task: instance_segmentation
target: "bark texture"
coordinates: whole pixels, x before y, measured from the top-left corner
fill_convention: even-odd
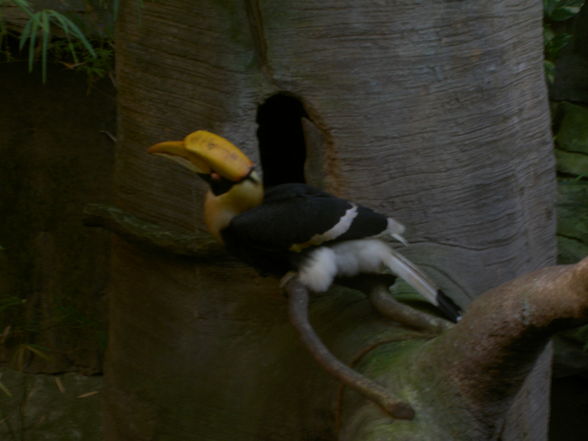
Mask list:
[[[122,10],[117,47],[120,123],[117,189],[119,207],[166,228],[204,235],[200,208],[205,187],[188,172],[144,153],[149,144],[168,139],[178,139],[198,128],[208,129],[225,136],[256,159],[256,113],[258,106],[275,93],[285,91],[301,99],[311,122],[305,126],[310,148],[307,180],[397,218],[408,226],[409,257],[421,265],[462,307],[480,293],[524,273],[554,262],[554,171],[542,69],[541,3],[534,1],[393,1],[255,2],[173,0],[145,4],[141,11],[128,1]],[[113,252],[111,335],[107,364],[107,432],[109,441],[163,439],[237,441],[334,440],[338,398],[337,384],[322,372],[304,351],[287,321],[286,303],[273,279],[261,279],[251,270],[229,260],[219,264],[212,261],[196,265],[184,258],[163,255],[116,240]],[[381,340],[400,340],[419,335],[381,320],[358,292],[339,290],[313,300],[310,318],[329,348],[347,363]],[[536,428],[532,437],[522,430],[506,431],[502,441],[546,439],[547,404],[530,412],[530,396],[546,404],[543,364],[519,397],[520,409],[512,418]]]

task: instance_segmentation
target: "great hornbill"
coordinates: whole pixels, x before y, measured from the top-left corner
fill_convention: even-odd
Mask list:
[[[264,273],[283,275],[295,273],[301,283],[314,292],[326,291],[337,277],[348,277],[363,273],[379,273],[386,268],[404,280],[431,303],[436,306],[451,320],[458,321],[461,312],[458,306],[448,297],[416,266],[378,238],[388,235],[406,245],[403,235],[404,226],[398,222],[361,205],[344,200],[305,184],[297,183],[281,184],[265,190],[254,168],[254,163],[240,150],[226,139],[209,132],[201,130],[190,134],[182,141],[161,142],[150,147],[149,152],[175,160],[196,173],[211,186],[205,200],[204,217],[210,233],[222,242],[230,253]]]

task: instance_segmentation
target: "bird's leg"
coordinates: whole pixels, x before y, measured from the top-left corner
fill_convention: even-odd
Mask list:
[[[290,321],[297,330],[302,341],[315,359],[324,369],[344,384],[360,393],[378,405],[392,417],[398,419],[414,419],[414,411],[410,405],[397,399],[381,385],[369,379],[342,363],[330,352],[317,335],[309,321],[308,314],[309,291],[294,277],[287,280],[285,288],[288,294]]]
[[[450,328],[453,324],[445,319],[433,316],[413,308],[396,300],[390,292],[389,288],[396,280],[395,276],[388,274],[363,274],[350,278],[340,278],[336,280],[337,284],[364,292],[367,296],[373,307],[383,316],[408,327],[435,333],[436,334]]]
[[[452,323],[446,320],[426,313],[413,308],[398,301],[391,295],[387,285],[378,284],[374,286],[367,295],[371,303],[378,312],[384,316],[404,325],[421,330],[428,331],[438,334],[452,327]]]

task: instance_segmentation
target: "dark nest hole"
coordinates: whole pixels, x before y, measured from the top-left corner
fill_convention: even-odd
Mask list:
[[[257,135],[258,137],[260,158],[263,171],[263,180],[264,186],[269,187],[285,183],[305,183],[305,164],[307,153],[302,118],[308,118],[307,112],[299,99],[287,93],[279,93],[270,97],[259,106],[256,121],[258,125]]]

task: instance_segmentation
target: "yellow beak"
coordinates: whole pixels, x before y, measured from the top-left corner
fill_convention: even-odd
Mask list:
[[[200,130],[190,134],[182,141],[169,141],[156,144],[147,149],[149,153],[162,155],[178,162],[195,172],[201,174],[217,174],[226,179],[237,183],[249,175],[254,167],[254,163],[240,150],[228,140],[210,132]]]

